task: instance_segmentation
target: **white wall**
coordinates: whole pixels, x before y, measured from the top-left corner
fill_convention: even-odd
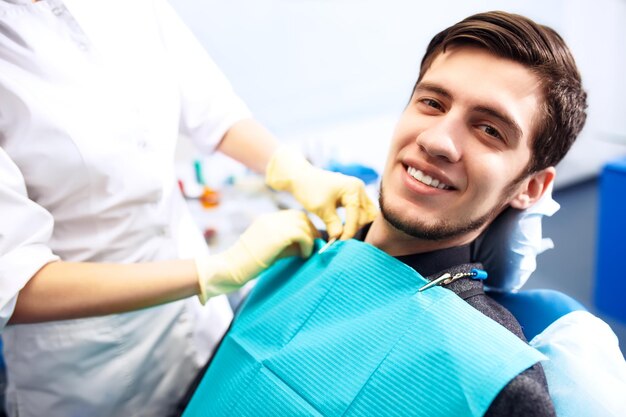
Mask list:
[[[357,159],[375,166],[382,160],[380,149],[384,150],[394,121],[406,102],[417,74],[420,60],[430,38],[438,31],[475,12],[498,9],[524,14],[557,30],[570,45],[577,59],[589,96],[590,109],[588,123],[580,139],[559,169],[559,184],[563,185],[597,173],[604,162],[626,153],[626,49],[623,44],[626,39],[626,1],[622,0],[498,1],[474,1],[460,0],[432,3],[403,0],[169,0],[175,7],[231,81],[235,89],[249,105],[257,118],[285,140],[317,140],[314,151],[326,158],[330,152],[344,159]]]

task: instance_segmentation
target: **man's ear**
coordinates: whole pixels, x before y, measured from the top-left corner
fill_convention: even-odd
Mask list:
[[[522,210],[531,206],[541,198],[549,186],[553,181],[555,177],[555,167],[548,167],[531,175],[522,181],[518,194],[514,196],[510,203],[511,207]]]

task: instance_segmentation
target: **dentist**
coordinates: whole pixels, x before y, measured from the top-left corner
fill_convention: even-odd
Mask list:
[[[174,149],[179,134],[186,134],[203,152],[219,151],[266,175],[268,186],[292,192],[305,208],[324,219],[330,236],[348,238],[373,218],[376,211],[358,180],[312,167],[299,155],[279,147],[274,137],[254,120],[229,83],[165,0],[106,1],[82,0],[0,0],[0,321],[8,379],[6,410],[9,416],[167,416],[230,323],[232,313],[223,294],[239,287],[277,259],[291,254],[310,255],[315,231],[304,214],[290,211],[261,216],[226,252],[210,255],[177,187],[174,166]],[[343,226],[335,210],[340,206],[346,207],[346,222]]]

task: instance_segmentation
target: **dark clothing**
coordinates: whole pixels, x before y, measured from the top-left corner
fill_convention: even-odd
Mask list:
[[[509,383],[498,395],[494,400],[487,411],[484,417],[519,417],[526,416],[541,417],[556,416],[555,412],[548,390],[546,380],[542,366],[538,363],[520,374]],[[437,278],[446,272],[454,273],[459,272],[468,272],[473,268],[482,268],[471,256],[471,244],[437,251],[396,257],[399,260],[414,269],[424,277],[430,280]],[[473,307],[500,324],[524,341],[526,340],[519,324],[510,312],[484,293],[482,281],[467,278],[463,278],[442,287],[453,291]],[[363,240],[369,228],[363,228],[354,239]]]

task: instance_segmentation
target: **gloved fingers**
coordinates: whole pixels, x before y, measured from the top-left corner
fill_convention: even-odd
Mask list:
[[[360,212],[361,217],[360,218],[360,222],[362,226],[363,226],[374,221],[379,212],[377,205],[370,199],[366,192],[361,193],[361,205],[362,209]]]
[[[283,235],[282,239],[285,245],[282,251],[278,254],[277,258],[282,258],[290,256],[298,255],[305,258],[309,257],[312,253],[314,245],[314,239],[320,235],[318,231],[304,212],[296,210],[288,210],[280,212],[277,218],[281,222],[276,224],[276,229],[280,228]]]
[[[358,189],[352,193],[343,195],[342,203],[346,210],[346,221],[341,239],[343,240],[352,238],[360,228],[373,221],[377,214],[378,210],[365,191],[363,183],[359,180]]]
[[[356,233],[358,229],[363,225],[360,224],[361,210],[360,199],[358,193],[352,192],[352,193],[343,195],[341,202],[346,211],[346,219],[340,239],[345,240],[352,238]]]
[[[373,220],[374,206],[366,195],[364,182],[357,178],[326,170],[312,166],[300,153],[292,149],[280,148],[272,155],[266,174],[266,181],[273,189],[290,191],[306,210],[318,216],[325,224],[329,237],[334,238],[348,239],[354,236],[359,228]],[[346,222],[344,226],[337,212],[338,206],[343,206],[346,210]]]
[[[335,205],[322,208],[318,213],[316,213],[325,224],[327,232],[330,238],[338,238],[342,235],[343,229],[343,224],[336,210]]]
[[[314,245],[314,240],[318,233],[304,212],[293,210],[288,210],[261,215],[257,218],[231,247],[221,253],[196,259],[196,266],[200,289],[199,295],[201,302],[205,302],[210,296],[231,291],[239,287],[257,276],[277,259],[296,254],[306,257],[311,255]]]
[[[299,256],[306,258],[310,257],[313,251],[315,238],[319,236],[319,231],[315,227],[308,217],[303,212],[299,212],[302,218],[301,230],[302,234],[298,235],[294,243],[297,243],[299,250]]]

